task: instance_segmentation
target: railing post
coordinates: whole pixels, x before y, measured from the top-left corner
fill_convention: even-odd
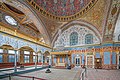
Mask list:
[[[82,73],[82,80],[84,80],[84,73]]]
[[[9,80],[11,80],[11,75],[9,73]]]
[[[85,66],[85,77],[87,77],[87,68]]]
[[[34,80],[34,77],[31,79]]]

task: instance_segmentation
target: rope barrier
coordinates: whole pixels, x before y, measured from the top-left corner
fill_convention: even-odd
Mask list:
[[[11,78],[11,76],[15,76],[27,78],[31,78],[33,80],[37,79],[40,80],[47,80],[45,79],[40,78],[31,76],[25,76],[14,74],[9,74],[9,80],[13,80]]]

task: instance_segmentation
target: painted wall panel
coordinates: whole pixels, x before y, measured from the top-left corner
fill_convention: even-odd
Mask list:
[[[58,62],[62,63],[63,62],[63,58],[61,57],[60,56],[60,61]]]
[[[84,58],[84,54],[82,54],[82,63],[83,65],[85,61]]]
[[[104,64],[110,64],[110,52],[104,52]]]
[[[112,54],[112,64],[116,64],[116,53],[114,51]]]
[[[96,53],[96,58],[100,58],[100,53]]]
[[[54,59],[54,63],[57,63],[57,60],[55,56]]]

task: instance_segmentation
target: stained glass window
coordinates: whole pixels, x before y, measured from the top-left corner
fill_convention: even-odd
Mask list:
[[[70,46],[75,45],[79,44],[78,43],[78,33],[76,32],[72,32],[70,36]]]
[[[13,25],[17,25],[17,21],[15,19],[10,16],[5,16],[5,20],[10,24]]]
[[[87,34],[85,37],[85,44],[92,44],[93,42],[93,35],[91,34]]]

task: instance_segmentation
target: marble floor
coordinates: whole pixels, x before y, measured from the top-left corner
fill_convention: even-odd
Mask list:
[[[45,73],[46,69],[36,71],[23,74],[18,74],[21,76],[13,76],[12,75],[11,80],[22,80],[20,79],[25,80],[32,80],[32,78],[28,77],[19,77],[22,76],[27,76],[36,77],[40,79],[35,79],[33,80],[42,80],[43,79],[48,80],[79,80],[80,76],[80,71],[81,73],[80,69],[81,70],[78,66],[78,68],[74,68],[70,70],[66,69],[58,69],[50,68],[51,72],[52,73]],[[9,80],[9,78],[3,78],[5,79],[1,79],[4,80]],[[39,78],[43,78],[41,79]]]
[[[70,69],[72,70],[64,69],[60,69],[50,68],[51,72],[52,73],[45,73],[45,72],[48,68],[40,70],[30,72],[21,74],[17,74],[20,76],[13,76],[12,75],[11,80],[33,80],[33,78],[34,77],[39,79],[34,79],[35,80],[81,80],[80,77],[83,70],[84,69],[79,68],[81,67],[76,67],[74,68]],[[120,70],[113,70],[97,69],[87,69],[87,74],[85,78],[83,79],[86,80],[120,80]],[[0,80],[9,80],[9,77],[1,79]]]
[[[84,79],[87,80],[120,80],[120,70],[112,70],[98,69],[87,69],[87,78]]]

